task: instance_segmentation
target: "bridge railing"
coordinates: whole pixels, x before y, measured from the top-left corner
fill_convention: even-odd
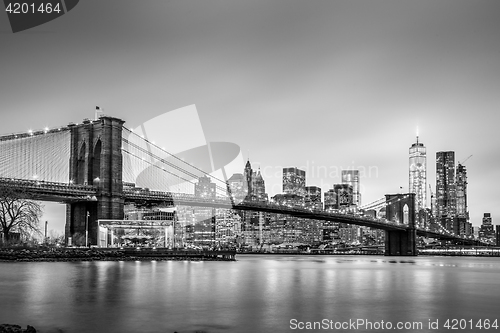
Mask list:
[[[7,186],[15,188],[31,189],[32,190],[59,191],[69,193],[81,192],[83,194],[93,194],[97,191],[97,187],[90,185],[72,184],[71,182],[65,183],[52,182],[41,180],[30,180],[24,179],[6,178],[0,177],[0,186]]]

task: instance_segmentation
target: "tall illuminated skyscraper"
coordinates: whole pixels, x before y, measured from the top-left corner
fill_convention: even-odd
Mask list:
[[[416,143],[413,143],[409,150],[409,193],[415,193],[415,212],[417,213],[426,207],[426,192],[427,186],[426,171],[427,167],[426,158],[426,147],[419,141],[419,137],[417,135],[416,139]]]
[[[341,172],[341,176],[342,184],[347,184],[351,186],[352,186],[353,192],[352,200],[352,204],[359,206],[361,205],[360,183],[359,178],[359,170],[342,170]]]
[[[456,214],[456,195],[455,172],[455,153],[451,151],[436,152],[436,217],[442,224],[446,228],[451,231],[453,228],[453,220]]]

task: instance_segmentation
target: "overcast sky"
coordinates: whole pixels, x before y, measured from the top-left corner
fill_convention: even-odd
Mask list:
[[[350,168],[366,170],[361,179],[362,203],[374,202],[385,194],[408,190],[408,148],[414,142],[418,126],[420,139],[427,147],[428,182],[435,190],[435,156],[437,151],[454,150],[458,161],[473,155],[465,164],[468,171],[468,203],[472,224],[479,226],[484,212],[492,212],[493,223],[500,224],[500,133],[498,129],[500,102],[500,0],[417,0],[324,1],[312,0],[225,0],[175,1],[85,0],[60,18],[30,30],[12,34],[6,14],[0,14],[0,111],[2,115],[0,133],[59,126],[93,117],[95,105],[102,106],[107,114],[124,119],[127,127],[133,128],[160,114],[192,104],[196,105],[207,140],[237,143],[254,168],[261,167],[270,195],[281,192],[281,167],[297,166],[306,169],[307,185],[321,185],[323,192],[340,181],[339,170]],[[64,208],[46,204],[49,226],[63,230]]]

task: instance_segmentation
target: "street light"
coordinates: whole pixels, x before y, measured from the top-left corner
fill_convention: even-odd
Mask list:
[[[88,223],[89,213],[88,210],[86,216],[85,233],[85,246],[88,247]]]

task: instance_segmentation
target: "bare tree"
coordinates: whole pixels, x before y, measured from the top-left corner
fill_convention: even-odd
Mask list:
[[[8,187],[0,187],[0,225],[5,241],[9,242],[11,238],[11,233],[16,232],[20,233],[24,237],[29,237],[34,234],[40,234],[39,223],[42,213],[42,207],[38,202],[28,199],[31,197],[30,194],[20,189]]]

